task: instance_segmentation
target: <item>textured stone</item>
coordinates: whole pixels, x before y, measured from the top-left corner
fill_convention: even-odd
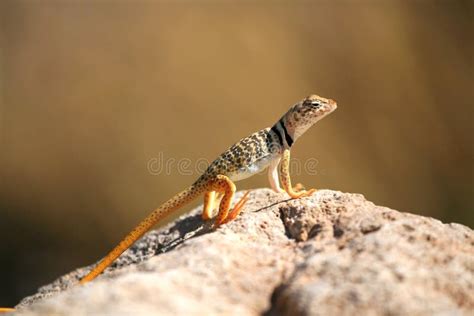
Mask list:
[[[125,253],[101,276],[85,286],[76,286],[77,280],[91,268],[81,268],[40,289],[38,293],[25,299],[19,304],[20,314],[91,315],[98,314],[121,315],[311,315],[357,314],[418,315],[470,314],[474,308],[474,232],[461,224],[444,224],[437,220],[405,213],[374,205],[361,195],[322,190],[310,197],[297,200],[289,200],[285,194],[276,194],[266,188],[252,191],[242,214],[236,220],[213,231],[208,223],[202,224],[198,209],[160,230],[150,232]]]

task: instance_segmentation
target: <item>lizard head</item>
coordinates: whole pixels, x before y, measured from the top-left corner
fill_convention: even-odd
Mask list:
[[[286,128],[295,141],[300,136],[308,129],[318,121],[335,110],[337,108],[337,104],[334,100],[328,99],[315,95],[310,95],[294,105],[289,110],[282,119]]]
[[[332,99],[328,99],[315,95],[310,95],[295,105],[294,108],[295,117],[299,116],[313,122],[312,124],[334,111],[337,107],[337,103]]]

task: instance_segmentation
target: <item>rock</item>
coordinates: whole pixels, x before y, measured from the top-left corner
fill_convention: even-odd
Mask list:
[[[81,268],[40,289],[38,293],[23,300],[17,307],[20,315],[52,314],[57,315],[329,315],[339,314],[432,315],[471,315],[474,308],[474,232],[461,224],[444,224],[435,219],[400,212],[384,207],[376,206],[361,195],[322,190],[307,198],[291,200],[284,194],[276,194],[266,188],[252,191],[242,214],[235,220],[213,231],[208,223],[201,223],[199,208],[162,229],[150,232],[125,253],[101,276],[85,286],[76,286],[77,282],[91,267]]]

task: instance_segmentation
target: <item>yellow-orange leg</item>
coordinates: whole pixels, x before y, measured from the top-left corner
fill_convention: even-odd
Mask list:
[[[299,183],[297,183],[294,187],[293,185],[293,190],[296,192],[301,192],[299,191],[305,190],[305,188],[303,184]]]
[[[221,201],[224,194],[220,192],[216,192],[216,194],[214,202],[214,207],[213,211],[220,205],[220,201]]]
[[[234,197],[236,189],[235,184],[226,176],[222,175],[218,175],[214,181],[211,184],[212,189],[220,193],[223,193],[223,196],[220,202],[218,214],[215,221],[214,227],[217,227],[224,223],[229,221],[237,216],[242,208],[246,201],[246,194],[237,204],[234,210],[230,211],[230,206]],[[230,215],[232,216],[228,219],[226,218]]]
[[[241,199],[236,203],[234,207],[229,213],[225,219],[223,223],[226,223],[233,220],[234,219],[238,216],[246,202],[248,201],[248,197],[247,197],[250,192],[248,191],[246,191]]]
[[[215,191],[209,191],[204,194],[204,206],[202,214],[202,219],[204,220],[208,220],[212,218],[212,214],[215,206],[216,197],[215,199],[216,193]]]
[[[213,217],[214,211],[219,204],[223,196],[223,194],[219,192],[213,191],[209,191],[205,193],[204,198],[204,204],[202,216],[203,220],[209,220]]]
[[[289,168],[290,162],[290,150],[285,150],[283,154],[282,160],[280,166],[280,181],[284,189],[288,194],[292,198],[299,198],[309,196],[318,190],[314,189],[297,191],[292,187]],[[302,187],[302,185],[299,186]]]

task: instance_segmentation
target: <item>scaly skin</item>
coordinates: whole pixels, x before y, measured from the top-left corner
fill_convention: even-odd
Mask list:
[[[237,217],[248,198],[246,193],[231,211],[231,205],[236,189],[234,182],[247,178],[269,167],[269,177],[272,188],[278,192],[286,191],[293,198],[301,198],[312,194],[316,189],[295,191],[291,184],[289,166],[291,146],[306,130],[323,117],[335,110],[337,106],[335,102],[315,95],[311,95],[291,107],[287,113],[272,127],[261,130],[242,139],[219,156],[198,179],[193,185],[173,197],[155,210],[147,217],[133,230],[90,272],[80,281],[81,285],[94,279],[100,274],[118,257],[153,226],[178,209],[204,193],[204,207],[202,215],[203,220],[210,220],[215,206],[219,203],[219,210],[213,226],[217,227],[232,220]],[[280,162],[280,180],[284,189],[279,187],[277,166]]]
[[[156,209],[137,226],[95,267],[79,283],[84,284],[94,279],[99,275],[118,257],[136,241],[155,225],[175,211],[204,193],[204,206],[202,218],[208,220],[212,219],[215,206],[219,204],[219,210],[214,223],[214,227],[227,223],[237,217],[248,198],[246,193],[232,210],[231,205],[236,189],[234,182],[247,178],[269,167],[269,180],[272,188],[277,192],[287,192],[290,197],[297,198],[308,196],[315,192],[315,189],[298,191],[292,187],[289,168],[291,146],[306,130],[319,120],[333,111],[338,107],[335,101],[312,95],[293,105],[286,114],[272,127],[261,130],[242,139],[219,156],[197,180],[193,185],[176,195]],[[12,309],[0,309],[0,312],[13,311]],[[283,185],[282,189],[279,182]]]
[[[117,258],[144,234],[163,219],[204,193],[204,206],[202,218],[208,220],[212,219],[214,208],[219,204],[219,210],[214,223],[215,228],[236,218],[247,200],[248,192],[236,203],[232,210],[230,206],[236,191],[235,182],[249,177],[263,170],[268,167],[268,177],[272,189],[277,192],[285,192],[292,198],[299,198],[311,195],[317,190],[298,190],[292,187],[289,168],[291,146],[305,131],[319,120],[336,109],[337,105],[335,101],[317,96],[311,95],[292,106],[286,114],[272,127],[261,130],[242,139],[219,156],[197,180],[193,185],[173,197],[156,209],[137,226],[95,267],[79,282],[84,284],[94,279],[99,275]],[[6,308],[0,308],[0,313],[14,311],[14,309]],[[283,189],[279,187],[281,182]]]

